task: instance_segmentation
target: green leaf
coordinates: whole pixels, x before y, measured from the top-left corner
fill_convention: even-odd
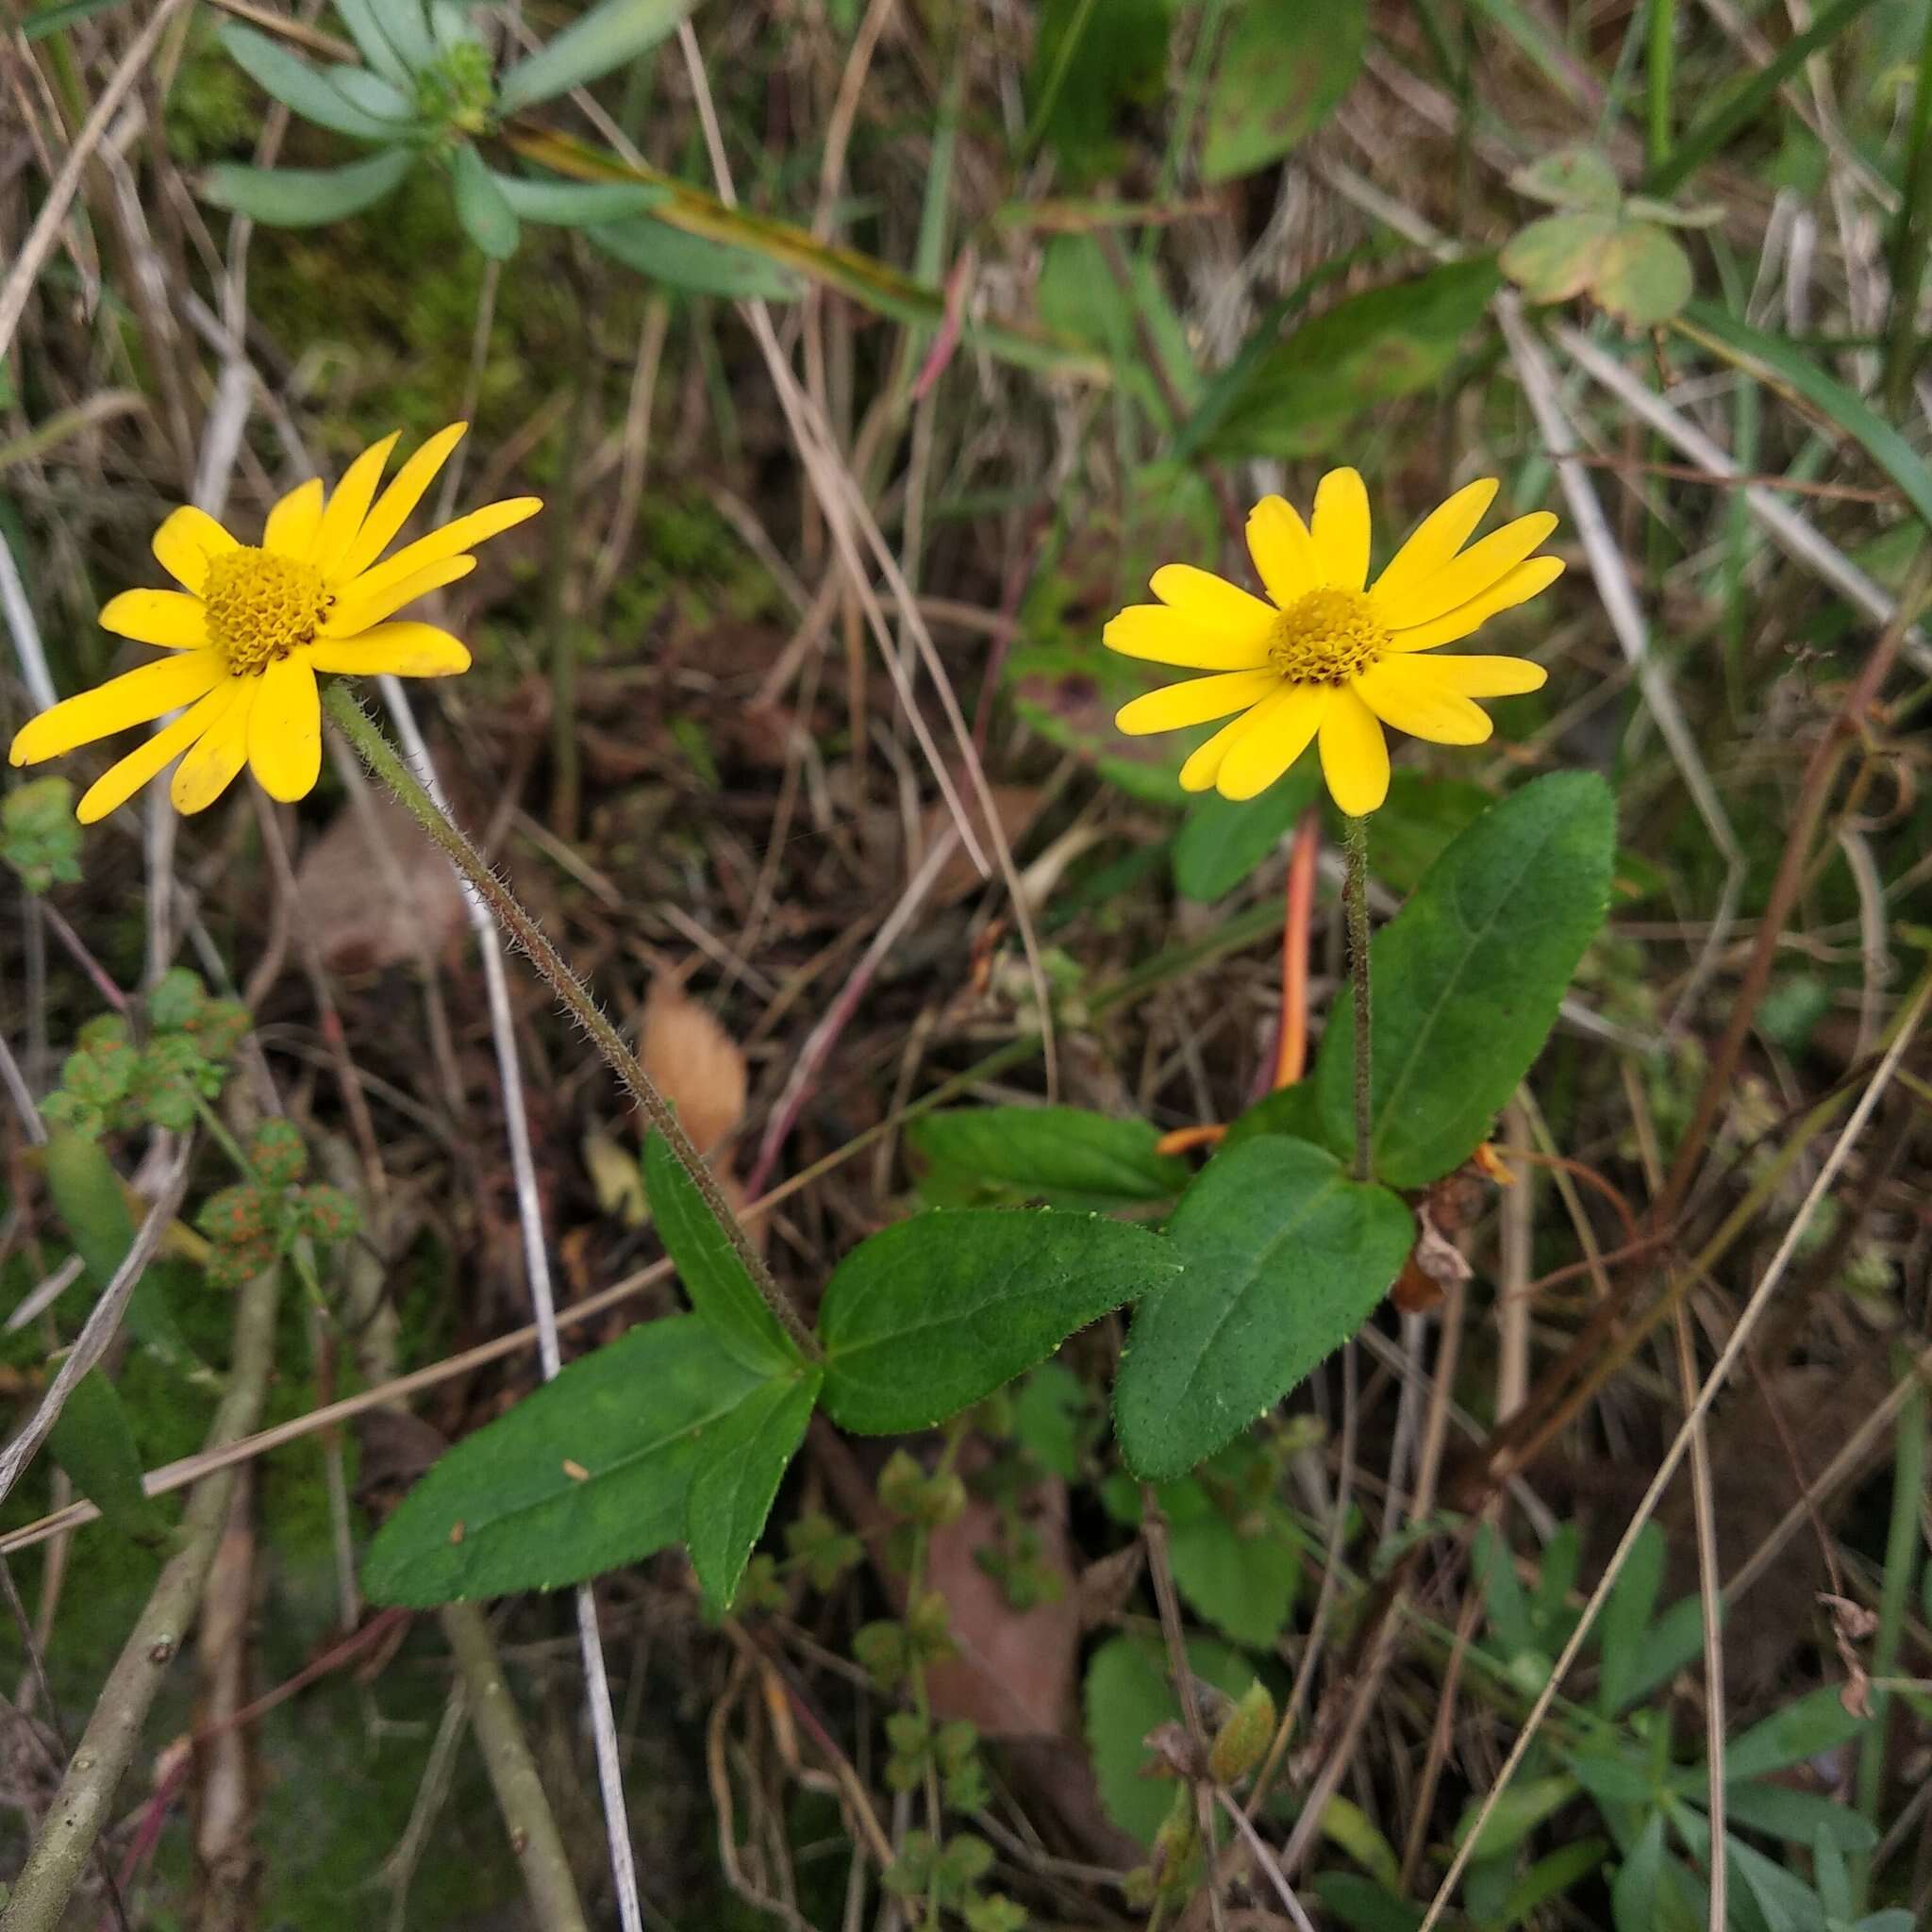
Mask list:
[[[1568,210],[1614,213],[1620,205],[1621,188],[1610,160],[1598,150],[1581,145],[1558,149],[1516,171],[1509,178],[1509,186],[1523,195]]]
[[[762,1375],[790,1369],[801,1360],[798,1349],[764,1301],[726,1234],[663,1136],[654,1131],[646,1139],[642,1163],[647,1194],[656,1226],[693,1307],[722,1348],[741,1365]]]
[[[357,106],[310,65],[264,34],[232,20],[221,24],[217,33],[227,52],[268,93],[308,121],[354,138],[384,143],[394,142],[406,130],[404,123],[380,118]]]
[[[513,213],[521,219],[541,224],[583,226],[632,217],[666,199],[669,192],[643,182],[584,183],[492,174],[492,181]]]
[[[1355,80],[1363,61],[1368,12],[1363,0],[1324,0],[1317,6],[1303,0],[1246,0],[1228,37],[1204,107],[1203,180],[1213,185],[1251,173],[1284,157],[1327,120]]]
[[[1124,111],[1136,105],[1154,106],[1164,90],[1171,15],[1170,0],[1043,0],[1025,90],[1028,111],[1026,146],[1044,134],[1058,154],[1073,185],[1077,186],[1110,173],[1126,158],[1126,148],[1114,132]]]
[[[1183,897],[1206,904],[1218,900],[1242,883],[1273,853],[1314,797],[1320,782],[1319,762],[1311,752],[1301,757],[1284,776],[1257,797],[1240,803],[1224,799],[1217,792],[1208,793],[1191,808],[1174,843],[1173,863],[1176,888]]]
[[[134,1243],[136,1232],[119,1175],[98,1143],[81,1135],[58,1127],[51,1133],[45,1151],[45,1175],[52,1199],[96,1289],[105,1291]],[[126,1306],[126,1327],[152,1355],[186,1374],[201,1366],[188,1346],[161,1292],[156,1275],[150,1270],[135,1284]]]
[[[703,1322],[693,1316],[654,1320],[571,1365],[496,1421],[459,1441],[417,1483],[374,1541],[364,1565],[363,1587],[374,1601],[415,1607],[572,1584],[640,1559],[681,1539],[687,1527],[687,1498],[711,1433],[766,1381],[720,1349]]]
[[[1103,1804],[1115,1824],[1144,1845],[1151,1844],[1171,1806],[1175,1786],[1172,1779],[1142,1777],[1139,1773],[1150,1756],[1142,1740],[1159,1724],[1179,1720],[1180,1713],[1160,1646],[1142,1638],[1123,1636],[1107,1641],[1092,1656],[1082,1685],[1086,1735]],[[1253,1667],[1236,1653],[1208,1639],[1193,1639],[1186,1646],[1191,1672],[1238,1701],[1256,1680]]]
[[[1262,1135],[1213,1158],[1186,1192],[1169,1224],[1169,1243],[1185,1266],[1179,1277],[1144,1302],[1136,1315],[1115,1390],[1116,1426],[1127,1465],[1144,1478],[1183,1474],[1267,1410],[1362,1324],[1392,1283],[1414,1239],[1413,1219],[1401,1201],[1382,1188],[1353,1183],[1332,1154],[1297,1141]]]
[[[1602,250],[1591,284],[1591,294],[1601,307],[1633,327],[1655,327],[1678,313],[1692,295],[1694,284],[1690,260],[1682,244],[1664,228],[1650,223],[1626,223],[1618,228]]]
[[[1519,1779],[1507,1788],[1482,1825],[1473,1856],[1477,1860],[1491,1859],[1514,1849],[1540,1824],[1581,1793],[1575,1778],[1559,1774],[1534,1779]],[[1458,1847],[1469,1835],[1487,1800],[1472,1799],[1454,1834]]]
[[[59,0],[59,4],[42,7],[28,13],[19,25],[23,40],[30,43],[95,14],[125,4],[126,0]]]
[[[48,1438],[48,1450],[84,1496],[95,1505],[111,1528],[138,1541],[152,1542],[165,1533],[165,1519],[143,1491],[142,1463],[130,1424],[117,1390],[97,1368],[75,1383]]]
[[[1159,1131],[1147,1122],[1063,1107],[1030,1108],[1014,1106],[941,1110],[916,1118],[906,1129],[908,1146],[929,1165],[922,1187],[939,1206],[1012,1204],[1038,1199],[1065,1209],[1102,1210],[1173,1200],[1188,1184],[1191,1170],[1185,1161],[1157,1153]]]
[[[1611,1851],[1609,1840],[1600,1836],[1582,1839],[1536,1861],[1510,1889],[1504,1905],[1503,1925],[1512,1927],[1522,1924],[1541,1907],[1586,1879],[1595,1875]]]
[[[418,117],[412,98],[397,86],[368,68],[336,64],[323,70],[323,79],[358,108],[391,126],[386,139],[391,141],[408,132]]]
[[[1651,1813],[1636,1840],[1620,1866],[1611,1888],[1612,1920],[1617,1932],[1655,1932],[1659,1923],[1657,1907],[1664,1860],[1664,1821],[1661,1813]]]
[[[824,1407],[837,1424],[859,1433],[881,1434],[928,1427],[977,1401],[1047,1357],[1069,1333],[1149,1290],[1173,1282],[1181,1272],[1170,1243],[1144,1229],[1084,1214],[966,1209],[933,1211],[895,1224],[860,1244],[833,1273],[822,1307],[819,1332],[826,1353]]]
[[[498,103],[505,113],[517,112],[603,76],[651,48],[672,32],[691,9],[695,0],[603,0],[553,37],[541,48],[499,76]]]
[[[591,241],[623,264],[650,278],[688,291],[741,299],[794,300],[802,291],[801,278],[763,255],[691,235],[646,215],[628,221],[596,225],[586,229]]]
[[[74,815],[74,788],[67,778],[55,775],[26,781],[9,789],[0,808],[0,855],[19,874],[28,892],[46,893],[55,883],[75,883],[80,879],[81,827]]]
[[[1247,1108],[1229,1126],[1214,1158],[1222,1158],[1242,1142],[1258,1135],[1274,1135],[1323,1146],[1324,1132],[1313,1082],[1305,1079],[1291,1086],[1274,1090]],[[1348,1151],[1346,1147],[1330,1147],[1328,1151],[1341,1156]]]
[[[1839,428],[1852,435],[1906,495],[1922,518],[1932,524],[1932,471],[1902,434],[1859,396],[1823,370],[1801,350],[1784,339],[1762,333],[1710,304],[1690,303],[1679,325],[1682,331],[1773,386],[1791,389]]]
[[[762,1533],[780,1482],[804,1436],[823,1378],[818,1368],[808,1368],[769,1381],[749,1392],[730,1413],[705,1433],[690,1486],[686,1512],[686,1540],[708,1607],[717,1615],[728,1610],[752,1551]]]
[[[1838,1853],[1860,1856],[1874,1850],[1879,1840],[1875,1827],[1858,1811],[1838,1800],[1773,1784],[1750,1782],[1728,1786],[1724,1803],[1729,1824],[1750,1827],[1797,1845],[1811,1845],[1821,1835]],[[1700,1784],[1688,1788],[1686,1795],[1694,1801],[1700,1794],[1703,1774],[1699,1772]]]
[[[1064,340],[1089,344],[1110,358],[1118,380],[1158,422],[1168,420],[1170,387],[1186,408],[1193,405],[1202,391],[1191,336],[1166,292],[1155,264],[1138,256],[1124,258],[1124,287],[1098,241],[1087,233],[1052,236],[1046,242],[1035,294],[1041,323]],[[1145,340],[1155,343],[1167,378],[1164,385],[1150,367]]]
[[[1662,1529],[1653,1521],[1643,1524],[1607,1597],[1597,1629],[1601,1669],[1596,1695],[1596,1707],[1606,1718],[1617,1715],[1634,1699],[1631,1688],[1641,1668],[1646,1639],[1663,1580],[1667,1551]]]
[[[1421,1907],[1395,1896],[1370,1878],[1337,1869],[1316,1873],[1310,1882],[1312,1890],[1326,1909],[1342,1924],[1357,1932],[1416,1932],[1425,1915]]]
[[[451,162],[456,212],[465,231],[488,258],[498,260],[508,259],[515,252],[520,237],[519,221],[494,177],[472,145],[465,143],[457,146]]]
[[[1524,1654],[1541,1655],[1528,1604],[1507,1540],[1491,1523],[1479,1524],[1473,1544],[1473,1567],[1482,1585],[1487,1618],[1499,1644],[1511,1659]]]
[[[1867,1721],[1854,1716],[1843,1707],[1837,1690],[1826,1684],[1788,1705],[1726,1744],[1724,1768],[1726,1784],[1760,1777],[1837,1748],[1861,1733]]]
[[[1206,448],[1217,455],[1287,457],[1324,455],[1347,422],[1373,405],[1433,388],[1447,372],[1464,340],[1480,322],[1501,278],[1492,258],[1482,257],[1444,264],[1417,276],[1345,298],[1256,358],[1238,395],[1207,441]]]
[[[1615,832],[1613,800],[1600,776],[1580,771],[1542,776],[1493,806],[1448,846],[1401,911],[1372,941],[1374,1165],[1377,1176],[1395,1188],[1422,1187],[1452,1170],[1474,1149],[1541,1049],[1572,975],[1607,910]],[[1340,996],[1323,1039],[1316,1077],[1331,1142],[1354,1130],[1353,1002]]]
[[[1357,1805],[1338,1795],[1329,1799],[1322,1816],[1321,1834],[1338,1846],[1389,1890],[1397,1892],[1401,1885],[1399,1860],[1390,1841]]]
[[[1753,1848],[1727,1835],[1724,1847],[1727,1863],[1735,1878],[1740,1878],[1749,1895],[1762,1914],[1768,1932],[1824,1932],[1823,1908],[1810,1888],[1795,1875]]]
[[[1088,1391],[1077,1376],[1061,1363],[1048,1359],[1023,1381],[1012,1396],[1013,1433],[1018,1444],[1043,1468],[1070,1482],[1077,1481],[1082,1472],[1082,1448],[1090,1409]]]
[[[358,162],[330,170],[264,169],[223,162],[208,170],[200,192],[208,202],[271,225],[291,227],[313,226],[332,223],[370,208],[395,191],[417,158],[409,148],[394,147]]]
[[[1621,1682],[1622,1709],[1629,1709],[1702,1653],[1703,1641],[1702,1611],[1699,1598],[1693,1594],[1675,1601],[1653,1623],[1632,1666]]]
[[[1170,1557],[1174,1581],[1192,1608],[1234,1641],[1252,1649],[1270,1650],[1287,1624],[1300,1583],[1301,1563],[1283,1522],[1268,1513],[1252,1532],[1244,1535],[1223,1510],[1210,1504],[1181,1518],[1170,1511]]]
[[[1598,272],[1602,252],[1618,225],[1613,215],[1603,212],[1573,212],[1541,217],[1522,229],[1503,249],[1498,260],[1503,271],[1535,302],[1557,302],[1571,299],[1591,286]]]
[[[336,10],[369,66],[397,86],[410,92],[415,86],[414,69],[429,64],[434,51],[416,0],[335,0]]]

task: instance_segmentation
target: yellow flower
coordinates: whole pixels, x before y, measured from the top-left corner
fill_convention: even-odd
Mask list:
[[[1153,691],[1124,706],[1115,723],[1130,735],[1163,731],[1240,714],[1198,747],[1182,766],[1181,786],[1243,801],[1270,787],[1318,736],[1323,772],[1339,808],[1359,816],[1383,804],[1391,774],[1384,724],[1441,744],[1474,744],[1490,737],[1492,721],[1473,700],[1536,691],[1547,674],[1527,660],[1504,656],[1423,655],[1471,634],[1489,617],[1535,596],[1561,573],[1560,559],[1532,555],[1557,523],[1545,511],[1524,516],[1469,544],[1498,487],[1491,478],[1468,484],[1425,519],[1377,578],[1366,588],[1372,523],[1360,475],[1345,467],[1327,473],[1318,488],[1310,526],[1278,495],[1257,504],[1246,525],[1250,552],[1272,604],[1191,565],[1168,565],[1150,583],[1159,604],[1130,607],[1108,623],[1104,642],[1127,656],[1214,674]]]
[[[526,496],[487,505],[383,557],[468,426],[458,423],[428,440],[375,495],[398,431],[358,455],[326,500],[319,478],[304,483],[273,506],[259,546],[243,545],[215,520],[192,507],[175,510],[154,535],[154,555],[182,589],[128,591],[112,598],[99,615],[105,629],[172,653],[42,712],[19,730],[9,751],[13,765],[33,764],[186,707],[180,715],[109,769],[83,796],[76,817],[92,823],[120,806],[178,757],[170,799],[185,814],[208,807],[247,763],[270,795],[290,802],[309,792],[318,775],[322,732],[316,673],[441,676],[467,670],[471,654],[457,637],[425,623],[391,620],[406,604],[466,575],[475,565],[470,548],[535,514],[540,499]]]

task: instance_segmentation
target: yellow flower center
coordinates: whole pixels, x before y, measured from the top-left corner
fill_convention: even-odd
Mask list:
[[[261,675],[270,663],[313,641],[318,626],[333,600],[320,571],[310,564],[245,545],[211,558],[202,593],[210,642],[225,658],[232,675]]]
[[[1375,662],[1391,641],[1365,593],[1324,587],[1307,592],[1282,610],[1270,630],[1267,646],[1270,662],[1287,680],[1342,686]]]

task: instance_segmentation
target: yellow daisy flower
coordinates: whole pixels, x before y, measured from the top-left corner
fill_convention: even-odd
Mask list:
[[[267,792],[287,802],[311,791],[320,772],[321,719],[316,673],[442,676],[467,670],[471,655],[459,639],[425,623],[391,620],[406,604],[466,575],[475,565],[470,548],[535,514],[541,500],[524,497],[489,504],[383,557],[468,426],[457,423],[428,440],[375,495],[397,431],[358,455],[326,499],[320,479],[307,481],[273,506],[258,547],[244,545],[207,513],[188,506],[172,512],[154,536],[154,554],[181,589],[127,591],[112,598],[98,617],[105,629],[172,653],[63,702],[29,721],[14,738],[9,756],[14,766],[36,763],[186,707],[180,715],[109,769],[82,797],[75,815],[90,824],[117,808],[178,757],[169,796],[180,812],[197,812],[215,801],[246,762]]]
[[[1270,495],[1254,508],[1246,525],[1250,553],[1272,604],[1191,565],[1165,565],[1150,580],[1158,604],[1129,607],[1107,625],[1104,642],[1123,655],[1214,674],[1149,691],[1120,709],[1117,727],[1138,736],[1240,714],[1192,752],[1179,774],[1182,787],[1244,801],[1274,783],[1315,739],[1329,791],[1345,814],[1373,812],[1386,798],[1390,769],[1384,724],[1438,743],[1474,744],[1490,737],[1492,722],[1473,699],[1532,691],[1546,680],[1542,667],[1510,656],[1424,655],[1472,634],[1485,620],[1539,593],[1561,573],[1560,559],[1532,555],[1557,525],[1549,512],[1528,514],[1468,544],[1499,487],[1492,478],[1466,485],[1424,521],[1374,582],[1367,587],[1372,518],[1361,475],[1344,467],[1322,478],[1310,525],[1283,498]]]

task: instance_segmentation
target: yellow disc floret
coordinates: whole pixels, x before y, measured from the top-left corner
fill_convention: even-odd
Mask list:
[[[317,628],[332,602],[320,570],[310,564],[258,548],[241,546],[210,558],[202,593],[209,640],[234,675],[259,675],[271,662],[314,641]]]
[[[1322,587],[1307,592],[1287,607],[1275,620],[1267,638],[1269,663],[1291,682],[1344,685],[1375,662],[1390,643],[1390,633],[1377,619],[1369,598],[1362,592]]]

